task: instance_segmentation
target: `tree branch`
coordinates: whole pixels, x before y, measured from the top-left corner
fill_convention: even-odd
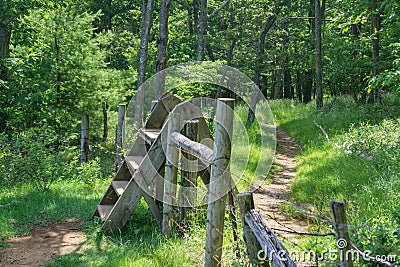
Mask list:
[[[212,14],[208,15],[208,19],[211,19],[217,15],[222,9],[230,3],[230,0],[226,0],[219,8],[215,10]]]

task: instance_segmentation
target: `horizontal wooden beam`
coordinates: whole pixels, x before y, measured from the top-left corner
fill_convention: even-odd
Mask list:
[[[213,160],[213,149],[210,148],[205,145],[191,140],[185,136],[177,132],[174,132],[170,134],[169,138],[171,138],[171,141],[178,145],[180,147],[184,150],[192,154],[200,159],[206,163],[210,163],[211,164]]]

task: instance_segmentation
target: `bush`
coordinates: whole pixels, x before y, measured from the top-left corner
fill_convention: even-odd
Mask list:
[[[13,186],[22,183],[26,183],[39,190],[47,190],[53,182],[58,179],[69,178],[71,171],[75,169],[77,161],[72,160],[77,154],[74,148],[67,146],[62,146],[63,143],[67,143],[68,138],[61,140],[61,137],[56,135],[52,128],[44,127],[41,129],[31,129],[14,141],[7,141],[4,137],[0,139],[1,144],[0,165],[1,178],[0,179],[0,184],[6,186]]]

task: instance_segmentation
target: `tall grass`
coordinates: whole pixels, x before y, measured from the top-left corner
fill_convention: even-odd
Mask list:
[[[352,240],[363,249],[371,251],[376,254],[387,254],[391,252],[382,248],[387,247],[393,248],[396,252],[400,250],[400,129],[400,110],[398,105],[392,109],[396,111],[397,120],[389,117],[384,108],[378,105],[357,105],[351,98],[341,97],[336,102],[331,110],[316,112],[314,104],[303,105],[294,101],[281,100],[270,103],[278,125],[289,132],[292,136],[302,144],[297,160],[296,179],[293,185],[293,200],[298,203],[308,203],[315,212],[330,219],[329,202],[335,200],[341,200],[345,201],[350,228],[353,232]],[[325,136],[318,128],[313,125],[314,121],[325,129],[331,141],[326,140]]]

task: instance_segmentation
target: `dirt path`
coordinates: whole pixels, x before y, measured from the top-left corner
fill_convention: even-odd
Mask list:
[[[0,267],[13,266],[41,266],[50,262],[58,255],[74,252],[79,250],[85,241],[85,234],[81,231],[82,225],[82,221],[66,220],[60,223],[55,223],[47,222],[48,225],[43,227],[34,227],[30,235],[21,236],[5,241],[9,245],[5,248],[0,250]]]
[[[254,193],[254,198],[256,209],[260,211],[263,216],[267,221],[270,227],[284,229],[291,229],[304,232],[308,230],[308,226],[305,221],[289,218],[280,210],[280,205],[287,202],[288,196],[291,192],[290,184],[293,180],[295,176],[296,161],[295,156],[298,150],[299,145],[288,133],[281,129],[276,128],[278,148],[276,153],[275,164],[279,166],[279,169],[275,170],[271,183],[260,188]],[[278,235],[292,239],[297,237],[296,236],[282,232],[275,231]]]

